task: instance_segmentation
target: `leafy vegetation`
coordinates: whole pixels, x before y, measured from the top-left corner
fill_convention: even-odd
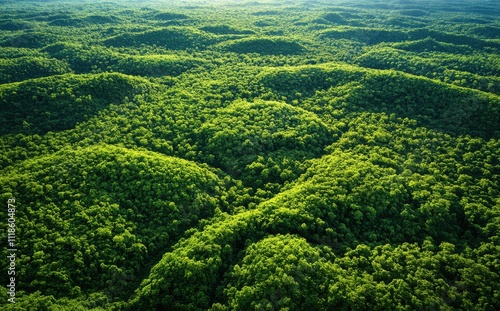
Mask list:
[[[101,2],[3,1],[0,5],[0,193],[3,202],[16,198],[16,304],[2,291],[1,310],[478,310],[500,310],[500,57],[498,8],[492,1],[369,1],[352,2],[328,1],[195,2]],[[5,285],[10,282],[6,263],[0,269]],[[6,242],[8,222],[0,230]],[[8,220],[7,208],[2,208],[0,216]],[[0,255],[7,259],[8,249],[3,247]]]
[[[179,50],[191,48],[201,48],[209,44],[212,40],[209,35],[203,33],[196,29],[172,27],[155,30],[150,30],[142,32],[130,34],[124,34],[109,38],[104,41],[104,44],[108,46],[126,46],[137,47],[143,44],[148,45],[153,45],[162,46],[168,49]]]
[[[284,39],[279,38],[275,39],[263,38],[253,38],[251,37],[227,42],[224,42],[222,45],[224,50],[239,53],[254,53],[268,55],[281,55],[300,54],[303,49],[301,45],[295,42]]]
[[[63,150],[51,156],[38,158],[23,163],[22,167],[12,166],[4,176],[2,193],[30,199],[22,204],[27,207],[16,215],[21,228],[26,228],[19,237],[23,249],[30,249],[30,253],[24,253],[22,258],[30,258],[19,273],[24,275],[21,286],[26,286],[59,297],[99,290],[122,297],[132,290],[131,286],[145,263],[167,249],[178,239],[178,235],[195,224],[197,220],[209,217],[224,204],[220,202],[222,183],[214,174],[187,161],[146,152],[134,151],[106,145],[99,145],[88,148],[80,148],[75,151]]]
[[[91,116],[112,103],[119,104],[138,94],[145,94],[152,88],[150,82],[118,74],[105,73],[97,75],[70,75],[50,77],[32,80],[28,80],[18,83],[2,85],[0,91],[2,114],[1,123],[10,123],[10,126],[2,129],[11,133],[25,132],[30,133],[44,133],[48,131],[57,131],[71,128],[77,123]]]

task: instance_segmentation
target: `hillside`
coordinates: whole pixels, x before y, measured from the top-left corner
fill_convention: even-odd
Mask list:
[[[145,1],[1,1],[0,7],[0,196],[5,208],[0,209],[3,264],[0,273],[6,288],[0,299],[1,310],[500,310],[500,35],[499,9],[494,1],[322,1]]]

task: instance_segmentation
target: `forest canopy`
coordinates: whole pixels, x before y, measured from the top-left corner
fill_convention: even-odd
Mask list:
[[[1,310],[480,310],[500,310],[500,9],[494,1],[481,0],[459,1],[339,1],[335,0],[299,1],[65,1],[0,1],[0,176],[2,259],[0,272],[4,287],[0,301]]]

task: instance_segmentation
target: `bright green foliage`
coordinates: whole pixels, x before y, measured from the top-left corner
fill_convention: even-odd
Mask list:
[[[48,24],[52,26],[69,27],[84,27],[96,25],[111,24],[119,23],[119,19],[114,16],[108,16],[96,14],[83,17],[63,17],[56,19],[51,20]]]
[[[321,251],[317,248],[312,246],[302,238],[293,237],[289,235],[279,235],[265,238],[258,242],[247,247],[240,264],[234,265],[228,274],[229,283],[224,292],[228,299],[228,307],[232,310],[260,310],[264,309],[279,310],[318,310],[326,307],[328,296],[327,287],[323,286],[326,282],[331,273]]]
[[[380,69],[394,69],[410,73],[440,80],[462,86],[471,86],[477,89],[494,93],[498,95],[500,91],[498,87],[500,82],[498,77],[500,68],[500,64],[498,58],[492,55],[484,56],[457,56],[453,54],[443,53],[429,53],[427,57],[423,58],[414,53],[413,49],[420,50],[423,46],[412,45],[400,47],[404,49],[408,49],[413,52],[403,51],[387,47],[375,49],[372,49],[358,58],[356,62],[365,67]],[[425,51],[430,52],[436,49],[435,46],[425,46]],[[423,41],[427,41],[435,42],[433,39]]]
[[[154,18],[161,20],[167,21],[178,20],[188,19],[190,17],[184,14],[175,13],[167,12],[162,12],[164,13],[159,13],[154,15]]]
[[[12,310],[500,310],[500,75],[499,9],[494,1],[295,1],[131,1],[0,2],[0,151],[0,219],[8,219],[7,199],[16,198],[16,304],[9,303],[5,289],[0,296],[0,309]],[[6,263],[0,270],[4,286],[10,282]],[[8,223],[4,222],[0,236],[6,242]],[[3,247],[0,256],[5,259],[8,251]]]
[[[498,304],[498,299],[495,295],[494,284],[499,280],[498,267],[493,269],[475,261],[473,254],[461,255],[455,252],[453,245],[444,242],[437,248],[432,247],[429,242],[424,242],[422,247],[406,243],[394,248],[388,245],[378,246],[372,249],[366,246],[359,246],[355,249],[346,253],[342,259],[335,260],[335,269],[337,273],[333,278],[334,282],[330,283],[329,290],[330,295],[328,302],[330,306],[336,306],[341,310],[384,310],[390,305],[392,309],[399,310],[432,309],[441,310],[465,310],[471,308],[477,310],[487,310]],[[483,281],[471,287],[471,273],[475,274],[480,277]],[[490,298],[478,300],[477,293],[483,291],[489,292]]]
[[[187,161],[145,152],[136,152],[121,148],[103,145],[74,151],[63,150],[54,155],[35,159],[4,172],[1,192],[4,198],[8,192],[22,203],[16,216],[21,231],[18,236],[20,243],[19,248],[25,250],[19,260],[23,262],[19,272],[23,277],[20,286],[32,288],[57,297],[72,296],[96,290],[106,291],[108,295],[124,297],[137,282],[136,277],[148,262],[160,254],[176,241],[181,233],[202,219],[213,215],[217,206],[221,206],[221,184],[214,174]]]
[[[76,73],[87,73],[98,70],[105,71],[110,66],[116,65],[124,56],[100,46],[86,46],[82,44],[78,44],[63,42],[47,46],[42,50],[53,57],[67,62]]]
[[[61,43],[53,44],[43,49],[54,57],[67,62],[76,73],[111,71],[119,72],[132,75],[147,76],[178,75],[200,63],[201,59],[195,59],[188,57],[182,57],[175,55],[129,55],[116,52],[101,46],[89,46]]]
[[[12,59],[0,59],[0,84],[4,83],[21,81],[29,79],[66,73],[71,72],[68,65],[64,62],[54,59],[27,57],[20,57]]]
[[[67,129],[97,113],[111,104],[120,104],[138,94],[148,93],[153,87],[146,81],[140,79],[119,74],[86,75],[82,76],[70,75],[43,78],[36,80],[31,80],[0,86],[0,106],[2,110],[0,115],[2,123],[9,123],[9,127],[2,128],[2,133],[42,133]]]
[[[251,30],[242,30],[232,27],[228,25],[216,25],[212,26],[205,26],[199,29],[201,30],[219,35],[226,35],[235,34],[237,35],[254,34],[255,32]]]
[[[126,74],[142,76],[166,76],[164,75],[176,76],[188,70],[201,63],[201,60],[184,57],[159,55],[148,55],[144,56],[131,56],[122,58],[115,66],[111,66],[109,69],[113,71],[118,71]]]
[[[266,55],[284,55],[299,54],[303,51],[303,47],[298,43],[286,39],[278,38],[274,39],[266,38],[251,37],[242,39],[225,42],[220,45],[224,50],[239,53],[256,53]]]
[[[334,64],[319,66],[301,66],[275,69],[266,71],[260,75],[260,83],[271,90],[272,93],[289,99],[298,99],[314,95],[316,90],[325,90],[337,86],[345,84],[353,80],[358,80],[362,78],[365,73],[362,69],[357,67]]]
[[[25,33],[19,32],[10,33],[5,36],[1,36],[3,40],[0,39],[0,47],[5,47],[9,48],[11,47],[32,49],[41,48],[48,44],[54,43],[57,39],[57,36],[52,34],[48,34],[41,32],[32,31],[28,29]]]
[[[407,38],[407,34],[397,31],[393,30],[377,29],[361,27],[345,27],[340,27],[326,30],[319,35],[319,39],[347,39],[361,42],[370,45],[377,44],[383,42],[395,42],[402,41]]]
[[[209,44],[213,41],[212,37],[208,34],[195,29],[174,27],[160,29],[131,34],[119,35],[105,40],[104,44],[108,46],[115,46],[138,47],[143,44],[161,46],[173,50],[177,50],[202,48]]]
[[[457,134],[470,134],[488,138],[492,137],[499,138],[500,110],[500,100],[498,96],[446,86],[426,79],[410,77],[394,72],[385,72],[371,75],[364,81],[362,88],[355,91],[363,93],[362,97],[371,99],[368,101],[360,101],[355,104],[356,108],[366,109],[378,112],[395,113],[401,117],[412,117],[420,122],[424,126]],[[358,101],[360,94],[353,93],[353,97]]]
[[[326,125],[316,116],[304,110],[283,103],[258,101],[254,103],[242,102],[237,101],[228,107],[220,110],[214,119],[204,124],[200,130],[200,149],[206,154],[203,158],[209,163],[220,168],[249,185],[260,187],[268,183],[281,183],[285,181],[295,179],[303,161],[321,154],[324,147],[331,143],[333,137]]]
[[[281,289],[286,293],[271,297],[261,287],[281,288],[275,277],[283,278],[283,270],[272,270],[273,261],[268,259],[265,269],[259,266],[262,260],[241,259],[249,266],[234,268],[234,277],[225,291],[217,286],[217,280],[233,264],[237,264],[243,248],[248,252],[267,252],[271,249],[286,250],[285,246],[273,249],[272,245],[281,245],[275,240],[258,242],[254,248],[248,248],[248,243],[259,240],[268,234],[299,234],[312,242],[338,254],[345,254],[333,262],[341,267],[320,265],[313,271],[326,271],[327,275],[311,295],[318,295],[314,309],[333,308],[385,309],[388,305],[400,308],[437,307],[467,309],[469,305],[479,303],[479,295],[471,292],[488,292],[495,297],[494,283],[499,279],[499,268],[493,264],[485,266],[476,255],[468,254],[462,255],[452,252],[443,264],[435,263],[435,269],[425,263],[432,254],[414,250],[422,261],[415,262],[408,258],[391,261],[396,255],[386,253],[393,250],[388,245],[374,253],[384,252],[379,262],[390,272],[380,271],[370,258],[370,247],[364,246],[360,252],[351,252],[358,244],[383,245],[390,243],[405,245],[405,240],[423,244],[429,250],[434,250],[433,245],[444,245],[448,249],[455,244],[461,249],[474,247],[498,253],[496,231],[498,227],[499,206],[491,208],[486,219],[479,220],[472,215],[463,197],[478,201],[490,194],[498,198],[499,188],[489,183],[488,189],[474,186],[472,179],[469,184],[462,178],[455,186],[447,174],[447,168],[466,167],[474,162],[453,156],[454,161],[440,157],[439,152],[418,164],[399,156],[385,148],[362,148],[368,144],[381,144],[384,140],[372,141],[365,130],[353,128],[352,132],[367,136],[368,142],[356,142],[357,153],[371,152],[369,156],[356,155],[350,152],[337,152],[319,159],[298,181],[296,185],[250,211],[221,219],[178,244],[173,252],[166,254],[141,287],[139,299],[134,308],[159,308],[174,304],[176,309],[207,309],[212,296],[219,297],[229,307],[243,310],[258,308],[278,309],[288,306],[293,309],[305,302],[299,293],[294,294],[287,285],[298,281],[296,277]],[[491,280],[472,290],[463,290],[460,284],[468,282],[469,275],[456,275],[453,271],[478,268],[484,270]],[[423,153],[431,147],[414,140],[427,137],[419,132],[416,137],[400,143],[410,146],[415,154]],[[471,139],[468,143],[458,142],[456,152],[466,153],[475,142]],[[481,301],[484,310],[498,304],[498,299]],[[352,266],[351,260],[367,252],[361,263]],[[331,288],[329,298],[323,301],[322,288]],[[387,131],[373,128],[375,136],[390,135]],[[430,274],[419,282],[420,277],[411,277],[416,273]],[[186,291],[174,290],[173,280],[179,280],[176,284]],[[344,142],[340,141],[331,147],[343,148]],[[404,271],[395,264],[403,265],[413,266]],[[442,295],[454,297],[452,301],[444,300]],[[497,177],[500,167],[496,161],[495,170]],[[481,226],[481,222],[489,223],[490,229]],[[479,241],[492,240],[481,247]],[[421,267],[434,270],[419,272]],[[225,304],[214,304],[214,310]],[[194,278],[197,272],[204,278]],[[157,296],[165,297],[161,300],[153,300]],[[454,266],[459,258],[463,263]],[[494,202],[483,203],[494,207]],[[282,258],[292,258],[286,253]],[[394,291],[400,296],[392,297]],[[442,171],[433,171],[440,166]],[[356,140],[352,135],[349,141]]]

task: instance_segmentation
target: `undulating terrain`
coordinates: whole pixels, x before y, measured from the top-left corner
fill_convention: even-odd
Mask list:
[[[500,310],[500,7],[496,0],[420,0],[162,1],[27,1],[1,0],[0,5],[0,160],[1,278],[4,288],[10,281],[7,240],[9,199],[15,199],[16,289],[15,303],[9,302],[8,289],[1,291],[1,310]]]

